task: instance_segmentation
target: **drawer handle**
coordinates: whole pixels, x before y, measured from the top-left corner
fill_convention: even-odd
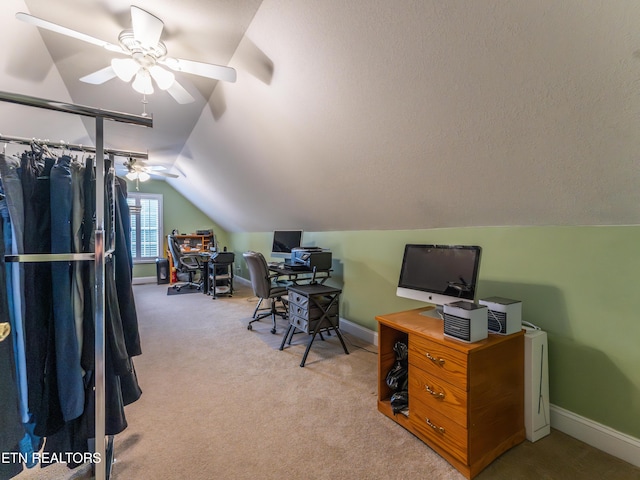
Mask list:
[[[444,427],[439,427],[431,422],[429,418],[425,418],[425,420],[428,426],[432,428],[433,430],[443,434],[445,433],[445,431]]]
[[[445,361],[443,358],[436,358],[431,355],[430,354],[429,352],[425,352],[426,357],[433,362],[439,365],[444,365]]]
[[[430,386],[425,384],[425,388],[428,393],[434,397],[435,397],[438,399],[444,399],[445,395],[443,392],[437,392],[431,389]]]

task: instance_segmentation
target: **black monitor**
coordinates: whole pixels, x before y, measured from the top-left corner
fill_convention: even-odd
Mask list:
[[[481,248],[477,246],[445,245],[427,245],[407,244],[405,248],[397,290],[397,296],[426,302],[436,306],[435,311],[426,311],[425,315],[439,317],[443,305],[461,300],[467,300],[473,302],[475,300],[481,252]]]
[[[300,247],[302,244],[302,238],[303,230],[274,230],[271,254],[272,257],[281,257],[290,258],[292,249]]]

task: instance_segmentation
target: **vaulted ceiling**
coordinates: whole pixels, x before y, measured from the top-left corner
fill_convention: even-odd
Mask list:
[[[218,82],[180,73],[177,77],[197,102],[180,106],[164,91],[149,96],[146,110],[153,115],[154,129],[107,125],[107,147],[148,151],[152,162],[167,166],[180,177],[167,181],[229,231],[268,231],[277,228],[299,228],[309,231],[426,228],[499,225],[617,225],[640,224],[640,4],[634,0],[507,1],[373,0],[345,2],[341,0],[140,0],[133,3],[164,20],[163,40],[172,56],[235,67],[237,83]],[[112,54],[101,48],[17,21],[14,16],[19,10],[116,44],[119,31],[130,26],[130,2],[123,0],[5,0],[0,15],[4,52],[0,54],[0,89],[133,113],[142,113],[141,96],[117,78],[97,87],[77,80],[109,64]],[[92,141],[93,121],[53,120],[51,116],[0,105],[0,133],[40,137],[62,135],[75,144]]]

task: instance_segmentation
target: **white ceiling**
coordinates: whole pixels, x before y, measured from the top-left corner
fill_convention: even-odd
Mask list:
[[[181,177],[169,182],[219,224],[230,231],[267,231],[277,228],[301,228],[308,231],[427,228],[490,225],[640,225],[640,4],[636,0],[510,1],[374,0],[345,2],[341,0],[141,0],[133,3],[164,19],[164,40],[172,56],[232,66],[238,70],[237,83],[214,82],[183,74],[178,78],[199,101],[187,107],[176,104],[164,91],[150,96],[147,108],[154,118],[154,129],[108,125],[107,147],[148,151],[154,162],[171,166]],[[140,96],[116,78],[102,86],[85,85],[76,79],[108,65],[109,53],[91,45],[38,29],[12,18],[21,5],[32,14],[114,43],[120,30],[129,26],[129,3],[121,0],[6,0],[0,15],[3,43],[11,48],[3,53],[0,88],[114,110],[141,113]],[[29,129],[35,132],[52,128],[47,116],[30,112]],[[1,134],[26,134],[6,129],[17,125],[0,121]],[[93,131],[89,120],[83,133],[68,127],[71,136]]]

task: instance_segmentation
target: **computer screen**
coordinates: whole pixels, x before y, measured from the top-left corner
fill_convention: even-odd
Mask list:
[[[276,230],[273,235],[273,239],[271,255],[273,257],[290,257],[292,249],[300,247],[302,244],[302,238],[303,230]]]
[[[425,245],[407,244],[405,248],[397,291],[397,296],[422,301],[436,306],[436,310],[441,309],[444,304],[451,303],[462,299],[471,301],[475,300],[481,252],[481,248],[477,246],[445,245]]]

